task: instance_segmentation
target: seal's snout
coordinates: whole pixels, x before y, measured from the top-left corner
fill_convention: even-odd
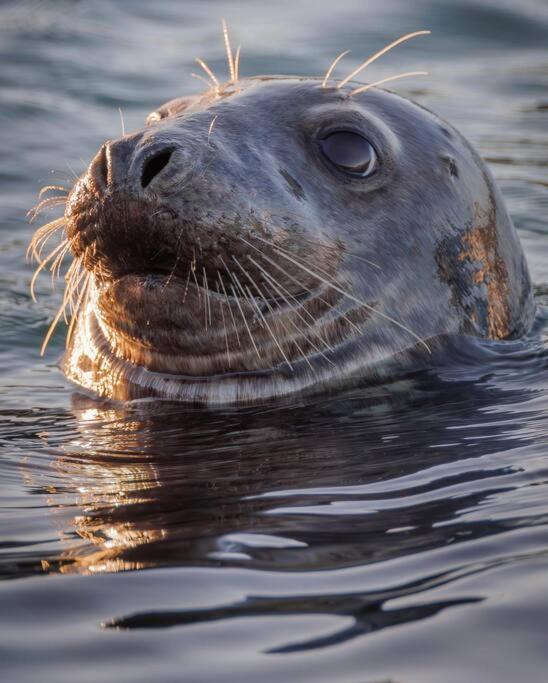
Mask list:
[[[145,152],[139,151],[141,136],[126,136],[118,140],[108,142],[103,145],[91,163],[88,172],[99,189],[104,191],[121,189],[138,194],[146,189],[166,171],[174,151],[173,145],[153,144],[154,150]]]
[[[133,269],[147,269],[158,251],[173,254],[177,231],[182,229],[181,217],[173,200],[166,196],[166,188],[177,171],[174,160],[176,149],[174,144],[145,135],[141,132],[105,142],[96,153],[84,175],[78,181],[70,194],[66,207],[67,233],[74,256],[78,257],[86,253],[84,264],[92,270],[99,268],[102,275],[115,276],[121,271]]]
[[[173,150],[161,148],[156,150],[146,159],[144,164],[137,158],[141,135],[130,135],[116,140],[112,140],[103,144],[93,159],[88,169],[87,174],[98,194],[120,190],[137,192],[148,185],[156,176],[160,174],[169,161]]]

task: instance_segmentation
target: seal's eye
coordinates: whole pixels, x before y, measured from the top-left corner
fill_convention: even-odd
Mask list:
[[[320,140],[320,147],[325,157],[340,170],[352,176],[365,177],[372,175],[378,166],[377,155],[373,146],[364,137],[357,133],[349,131],[339,131],[331,133],[324,138]]]

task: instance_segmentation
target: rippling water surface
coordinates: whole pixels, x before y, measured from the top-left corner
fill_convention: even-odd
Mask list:
[[[118,681],[407,683],[481,681],[542,683],[548,667],[548,352],[548,173],[548,8],[544,1],[359,0],[262,3],[50,0],[0,3],[1,196],[0,207],[0,652],[3,681]],[[200,87],[191,76],[194,55],[207,57],[214,68],[225,69],[218,20],[226,15],[242,48],[242,73],[322,73],[337,52],[350,48],[347,67],[405,31],[431,27],[433,34],[388,55],[374,67],[374,78],[425,67],[431,76],[397,88],[452,121],[478,147],[496,175],[527,252],[540,309],[532,338],[509,344],[471,344],[457,365],[434,376],[415,374],[386,386],[343,393],[334,397],[250,409],[207,412],[166,403],[139,403],[113,409],[77,395],[55,366],[64,344],[60,333],[43,360],[37,350],[60,297],[49,293],[47,278],[39,285],[40,305],[31,304],[24,251],[32,230],[24,218],[42,184],[71,184],[103,139],[120,135],[119,107],[123,110],[127,129],[139,127],[147,112],[165,100]]]

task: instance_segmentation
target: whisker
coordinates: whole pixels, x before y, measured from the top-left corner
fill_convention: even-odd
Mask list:
[[[247,257],[254,265],[260,269],[263,275],[268,281],[271,287],[275,288],[275,291],[311,331],[328,349],[330,351],[334,352],[334,350],[328,341],[315,329],[311,323],[307,321],[301,313],[287,298],[281,290],[283,289],[289,296],[293,298],[298,306],[298,302],[292,294],[278,282],[263,268],[251,257],[248,255]],[[315,320],[311,314],[307,312],[311,320],[315,322]]]
[[[70,322],[67,333],[66,340],[66,348],[68,348],[73,335],[74,330],[76,322],[78,318],[78,313],[84,299],[87,295],[89,290],[89,286],[91,281],[91,273],[88,273],[84,283],[79,294],[71,317]],[[85,274],[85,270],[82,274],[82,278]],[[81,279],[78,281],[81,282]]]
[[[200,301],[200,306],[201,304],[202,298],[202,294],[200,286],[198,282],[197,276],[196,273],[196,257],[193,248],[193,257],[190,268],[191,268],[191,273],[193,277],[195,285],[196,285],[198,297]]]
[[[227,24],[225,19],[222,19],[222,28],[229,69],[231,81],[233,84],[236,80],[236,72],[234,60],[234,57],[232,53],[229,36]]]
[[[329,67],[325,74],[324,78],[322,82],[322,88],[325,88],[329,79],[335,68],[341,59],[345,56],[351,52],[351,50],[347,50],[340,53],[334,60]]]
[[[249,289],[250,288],[246,286],[245,288],[255,307],[266,328],[269,333],[275,344],[278,348],[284,359],[291,371],[293,371],[293,367],[274,333],[260,308]],[[266,305],[266,298],[262,297]]]
[[[241,343],[234,315],[228,299],[228,295],[223,281],[219,272],[217,270],[217,275],[220,283],[227,302],[227,306],[231,316],[239,348],[241,347]]]
[[[256,309],[257,305],[251,293],[245,291],[236,274],[229,270],[221,256],[223,264],[232,281],[241,292],[243,296],[248,302],[252,308]],[[259,321],[260,326],[264,328],[264,325],[261,318]]]
[[[41,212],[45,209],[50,207],[59,205],[66,204],[67,198],[66,196],[55,196],[53,197],[49,197],[40,201],[35,207],[28,211],[27,215],[31,224]]]
[[[43,356],[51,338],[57,326],[64,311],[64,307],[60,307],[55,317],[49,327],[43,342],[40,349],[40,356]]]
[[[199,80],[207,85],[208,89],[210,89],[213,87],[211,82],[206,79],[200,75],[193,72],[192,71],[191,76],[192,77],[198,80]]]
[[[262,358],[257,346],[255,340],[248,323],[247,318],[243,309],[241,305],[240,300],[233,286],[231,284],[230,288],[239,310],[241,316],[247,331],[252,344],[257,354],[260,359]],[[232,281],[232,282],[237,283],[238,281],[237,276],[235,276],[228,267],[220,255],[220,259],[224,267],[227,274]]]
[[[320,281],[329,287],[340,293],[349,299],[365,307],[366,309],[390,322],[414,337],[420,344],[424,346],[429,353],[431,352],[430,348],[423,339],[409,328],[398,321],[377,309],[361,299],[358,298],[326,279],[322,277],[293,258],[279,249],[278,247],[258,236],[255,237],[259,240],[274,247],[278,254]]]
[[[38,277],[40,273],[47,265],[61,250],[66,247],[65,240],[53,250],[50,253],[45,259],[40,262],[33,275],[30,283],[30,287],[31,297],[34,302],[38,302],[35,295],[35,284]]]
[[[273,266],[289,279],[310,294],[314,296],[314,293],[295,277],[282,267],[282,266],[271,259],[254,245],[241,237],[239,238],[260,254],[269,264]],[[343,312],[342,316],[349,324],[352,327],[359,333],[361,333],[361,329],[345,314]],[[327,306],[332,310],[336,310],[336,307],[328,302],[325,298],[318,296],[318,300]],[[311,319],[311,320],[315,322],[315,320],[311,314],[306,311],[306,309],[302,309]],[[281,288],[282,284],[278,283],[278,284]]]
[[[126,136],[125,135],[125,125],[124,116],[121,107],[119,107],[118,110],[120,118],[121,127],[122,137]]]
[[[64,226],[65,220],[63,216],[44,225],[35,232],[30,241],[26,253],[26,258],[29,259],[32,251],[32,257],[39,261],[41,260],[37,250],[41,243],[43,247],[43,240],[47,240],[53,233]]]
[[[408,77],[423,75],[428,75],[428,72],[424,71],[417,71],[413,72],[407,72],[399,74],[389,77],[381,79],[375,82],[370,84],[364,85],[353,90],[348,94],[348,97],[351,97],[360,93],[364,93],[373,88],[385,83],[396,80]]]
[[[428,35],[432,32],[428,30],[420,30],[402,36],[386,46],[371,56],[360,65],[336,86],[339,89],[345,85],[372,63],[389,51],[400,44],[420,35]]]
[[[282,319],[278,317],[278,320],[290,340],[296,347],[301,357],[309,366],[314,373],[315,369],[307,355],[297,340],[290,332]],[[299,338],[302,334],[315,351],[322,355],[331,365],[335,365],[330,360],[323,352],[295,322],[294,320],[288,319],[288,321],[296,332]],[[269,303],[267,299],[264,300],[271,313],[274,312],[272,307]],[[269,283],[265,283],[265,287],[268,286]],[[272,291],[272,285],[270,285],[270,291]],[[289,304],[290,308],[295,309]],[[274,290],[274,296],[276,293]]]
[[[65,304],[64,312],[65,310],[64,318],[66,323],[68,324],[68,320],[66,314],[66,305],[68,304],[71,316],[74,317],[74,313],[78,306],[79,295],[76,300],[76,305],[74,302],[73,297],[86,274],[85,270],[80,271],[80,265],[77,261],[73,262],[78,266],[74,271],[73,275],[67,283],[63,301]]]
[[[207,276],[205,269],[202,265],[203,277],[203,287],[205,291],[205,297],[204,295],[205,301],[204,311],[205,317],[205,329],[208,330],[208,320],[211,326],[211,306],[209,296],[209,290]]]
[[[35,243],[32,243],[28,246],[32,249],[32,255],[30,255],[30,260],[35,260],[40,263],[42,259],[42,253],[44,249],[49,241],[55,234],[57,230],[53,230],[41,236]],[[61,237],[61,241],[65,241],[65,237]]]
[[[249,299],[247,295],[236,274],[231,271],[226,264],[221,255],[220,259],[224,266],[225,270],[236,287],[242,294],[243,296],[248,302],[252,308],[255,308],[255,302],[251,299]],[[262,321],[259,321],[261,327],[264,327]]]
[[[250,281],[258,292],[271,313],[274,313],[274,310],[265,296],[259,286],[246,269],[241,265],[234,255],[233,258],[242,271]],[[314,349],[321,355],[332,365],[335,365],[312,340],[298,327],[294,321],[288,320],[292,325],[298,334],[303,334]],[[302,319],[305,324],[311,327],[304,319],[299,312],[278,290],[278,295],[280,295],[291,309],[295,313]],[[315,370],[299,344],[295,339],[291,339],[297,347],[302,356],[313,370]],[[260,268],[264,275],[268,278],[269,282],[275,286],[275,282],[266,271],[259,266],[249,255],[247,258]],[[327,341],[321,337],[318,332],[310,328],[332,352],[333,350]],[[286,327],[282,320],[278,319],[285,331],[288,332]]]
[[[182,303],[183,304],[185,303],[188,291],[190,279],[191,271],[191,267],[189,266],[187,277],[186,281],[185,286]]]
[[[229,368],[231,365],[231,361],[227,329],[226,325],[226,321],[224,313],[224,303],[221,297],[219,301],[224,332],[226,348],[227,357],[227,361]],[[216,290],[219,295],[221,295],[218,285],[217,284]]]
[[[40,355],[43,356],[51,338],[62,316],[64,315],[67,304],[67,298],[66,291],[62,302],[52,322],[49,327],[43,342],[40,349]]]
[[[49,186],[44,186],[40,191],[37,198],[41,199],[43,195],[50,191],[62,191],[66,193],[68,195],[70,191],[70,189],[60,185],[47,185]]]
[[[238,82],[239,78],[239,69],[241,50],[241,45],[238,45],[235,56],[234,60],[235,78],[235,82]]]
[[[195,60],[201,67],[213,82],[214,86],[215,93],[218,94],[219,89],[220,85],[219,81],[213,72],[203,59],[197,57]]]
[[[55,283],[55,279],[58,277],[62,262],[64,258],[69,250],[70,246],[67,241],[67,243],[64,248],[57,256],[50,266],[51,277],[52,289]]]
[[[248,324],[247,319],[240,303],[239,298],[236,293],[233,286],[231,285],[231,289],[233,296],[236,301],[238,307],[243,321],[247,331],[252,344],[260,360],[262,358],[256,345],[255,341]]]
[[[274,342],[288,365],[291,371],[293,371],[293,367],[265,317],[257,304],[255,303],[256,308]],[[242,271],[242,272],[252,284],[270,310],[272,310],[270,305],[260,288],[248,272],[240,263],[235,256],[231,257]],[[251,297],[252,296],[250,292],[248,291]]]
[[[74,177],[77,182],[79,180],[79,176],[76,173],[68,161],[65,161],[65,163],[70,172]],[[86,166],[85,162],[84,165]]]
[[[330,280],[331,274],[321,267],[315,264],[316,271],[318,272],[329,280]],[[277,245],[273,242],[269,242],[263,239],[267,243],[271,246],[283,252],[292,256],[291,252],[281,246]],[[371,265],[375,265],[370,262],[368,261]],[[263,238],[258,237],[259,240]]]
[[[209,146],[211,134],[213,130],[213,128],[217,120],[218,116],[219,115],[215,115],[211,121],[209,126],[208,131],[207,142]]]
[[[338,251],[343,251],[346,256],[350,256],[370,265],[378,270],[382,270],[381,266],[373,261],[355,252],[350,250],[345,246],[339,243],[336,245],[332,244],[328,244],[317,239],[314,240],[299,236],[299,240],[309,244],[314,247],[324,249],[329,252],[334,252],[334,256]],[[264,212],[262,216],[266,216],[266,220],[273,218],[287,217],[289,215],[295,216],[298,221],[303,216],[300,212],[286,210],[281,214],[274,212]]]

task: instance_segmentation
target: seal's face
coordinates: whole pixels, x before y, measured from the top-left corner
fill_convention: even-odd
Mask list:
[[[528,293],[520,247],[478,158],[459,135],[429,112],[396,95],[376,89],[349,99],[344,89],[326,88],[316,79],[252,78],[224,88],[220,93],[173,100],[149,116],[146,129],[104,144],[70,195],[65,214],[72,252],[92,274],[91,292],[66,362],[68,374],[96,390],[106,369],[127,381],[186,398],[215,401],[273,396],[378,365],[379,361],[437,335],[462,332],[502,338],[516,332],[519,307]]]

